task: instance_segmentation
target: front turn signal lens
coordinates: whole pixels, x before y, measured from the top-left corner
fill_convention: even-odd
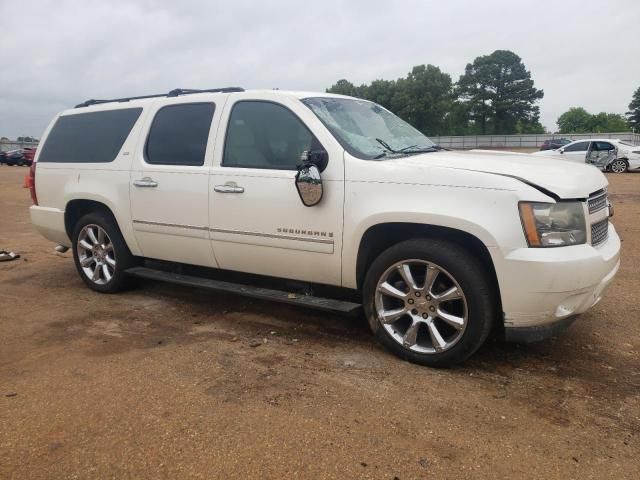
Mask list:
[[[536,221],[532,203],[520,202],[519,207],[521,220],[528,245],[531,247],[540,247],[541,245],[540,238],[536,226]]]

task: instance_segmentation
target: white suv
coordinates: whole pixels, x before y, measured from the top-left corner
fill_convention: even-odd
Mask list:
[[[375,336],[402,358],[429,366],[446,366],[464,360],[477,350],[495,326],[511,341],[532,341],[554,334],[600,300],[619,267],[620,240],[609,220],[606,177],[593,167],[521,155],[443,151],[421,133],[376,103],[338,95],[226,88],[206,91],[176,90],[166,94],[106,101],[92,100],[58,114],[46,131],[32,170],[32,222],[44,236],[64,247],[71,247],[79,275],[92,290],[110,293],[121,289],[130,275],[234,292],[332,310],[351,311],[362,306]]]

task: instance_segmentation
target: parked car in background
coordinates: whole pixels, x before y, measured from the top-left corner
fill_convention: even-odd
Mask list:
[[[35,157],[37,147],[25,147],[22,152],[23,154],[23,161],[26,166],[31,166]]]
[[[0,151],[0,165],[1,165],[7,162],[6,161],[7,156],[5,151]]]
[[[570,143],[558,149],[541,151],[533,153],[533,155],[546,156],[556,156],[565,160],[573,161],[579,163],[588,163],[596,166],[600,168],[604,171],[610,171],[616,173],[623,173],[627,171],[640,170],[640,147],[618,139],[605,139],[593,138],[595,139],[578,140]]]
[[[566,138],[555,138],[553,139],[549,139],[544,141],[544,142],[540,148],[541,151],[548,150],[553,150],[558,149],[572,142],[571,140]]]
[[[5,163],[10,166],[23,165],[23,156],[22,149],[18,149],[16,150],[12,150],[5,152],[6,157],[5,159]]]

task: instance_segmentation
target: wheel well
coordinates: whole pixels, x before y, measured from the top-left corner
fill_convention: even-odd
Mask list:
[[[101,212],[115,219],[115,218],[111,210],[104,204],[96,201],[81,199],[79,200],[71,200],[66,206],[64,219],[66,232],[69,238],[72,239],[74,229],[77,222],[86,214],[94,212]]]
[[[361,289],[367,272],[373,261],[385,250],[395,244],[405,240],[416,238],[426,238],[441,239],[458,244],[477,257],[487,269],[500,305],[500,291],[494,266],[489,251],[482,241],[473,235],[463,231],[446,227],[407,223],[386,223],[376,225],[369,228],[362,237],[358,251],[358,256],[356,266],[356,273],[357,287]]]

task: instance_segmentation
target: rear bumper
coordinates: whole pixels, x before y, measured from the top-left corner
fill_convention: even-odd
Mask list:
[[[610,223],[608,241],[597,247],[586,245],[548,249],[518,249],[503,259],[501,264],[497,269],[503,305],[505,334],[507,339],[517,339],[521,337],[532,339],[541,339],[553,335],[571,323],[568,319],[584,312],[599,302],[618,271],[620,264],[620,239]]]
[[[71,242],[66,232],[64,220],[64,211],[55,208],[43,207],[34,205],[30,207],[30,213],[31,221],[36,230],[46,238],[51,241],[67,247],[71,247]]]

